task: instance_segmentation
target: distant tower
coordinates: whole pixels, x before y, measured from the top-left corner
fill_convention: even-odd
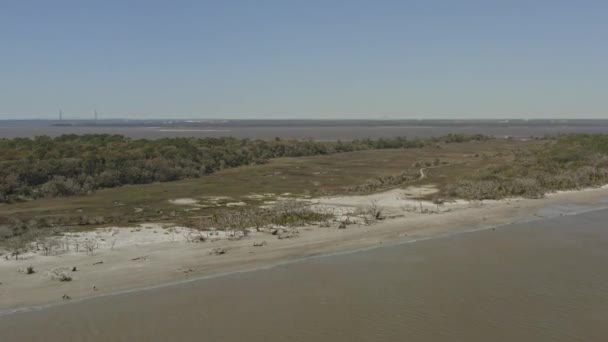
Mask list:
[[[98,118],[98,114],[97,110],[94,110],[94,121],[96,125],[97,123]]]
[[[62,121],[63,115],[63,113],[61,109],[60,108],[59,115],[59,121]]]

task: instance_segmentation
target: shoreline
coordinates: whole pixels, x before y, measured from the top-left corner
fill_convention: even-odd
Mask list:
[[[38,256],[23,260],[0,261],[0,316],[40,310],[57,305],[78,302],[93,298],[125,294],[215,278],[237,273],[253,272],[314,258],[365,251],[385,246],[391,246],[489,229],[506,228],[510,225],[568,215],[574,215],[596,210],[608,209],[608,187],[599,188],[555,193],[540,199],[512,199],[486,202],[482,205],[459,206],[449,211],[438,213],[407,213],[399,217],[388,219],[369,225],[352,225],[343,230],[308,226],[300,228],[300,236],[292,239],[278,240],[270,234],[259,234],[236,241],[224,241],[197,243],[178,241],[137,244],[110,250],[100,250],[91,255],[73,253],[53,256]],[[73,282],[59,282],[44,275],[44,270],[63,266],[78,266]],[[19,274],[16,269],[32,265],[38,271],[32,275]],[[226,249],[225,255],[209,255],[214,248]],[[266,246],[254,247],[252,243],[262,239],[269,242]],[[69,301],[60,300],[63,294],[68,294],[73,299]],[[142,262],[133,260],[143,255],[147,256]],[[104,264],[92,264],[102,260]]]

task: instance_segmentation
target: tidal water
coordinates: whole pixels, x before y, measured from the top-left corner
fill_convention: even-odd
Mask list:
[[[326,342],[379,341],[608,341],[608,210],[602,210],[480,231],[350,253],[309,259],[269,269],[231,275],[172,286],[76,302],[45,309],[0,317],[0,341],[15,341],[302,341]]]

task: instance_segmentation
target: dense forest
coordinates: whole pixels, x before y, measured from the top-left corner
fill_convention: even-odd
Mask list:
[[[117,135],[65,135],[54,138],[47,137],[4,139],[0,140],[0,204],[45,197],[67,196],[90,193],[98,189],[115,187],[128,184],[145,184],[155,182],[164,182],[204,176],[222,169],[245,165],[265,163],[271,158],[319,155],[370,149],[403,148],[415,148],[434,144],[464,142],[476,140],[488,140],[487,136],[457,134],[437,138],[419,139],[395,138],[389,139],[342,141],[329,142],[286,140],[259,140],[228,138],[169,138],[154,140],[132,139]]]

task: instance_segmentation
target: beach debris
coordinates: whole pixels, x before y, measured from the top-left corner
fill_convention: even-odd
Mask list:
[[[230,237],[227,239],[230,241],[237,241],[247,236],[245,231],[232,231],[234,232],[230,232],[229,235]]]
[[[283,233],[281,233],[278,235],[278,239],[280,240],[285,239],[294,238],[299,236],[299,231],[295,230],[294,230]]]
[[[63,301],[64,300],[70,300],[71,298],[69,295],[65,294],[62,296]]]
[[[184,274],[190,273],[194,271],[192,268],[187,268],[183,269],[178,269],[182,271],[180,272],[186,273]]]
[[[331,223],[328,221],[324,221],[318,224],[318,226],[322,228],[327,228],[331,227]]]
[[[99,289],[94,285],[92,285],[92,289],[93,291],[97,291]]]
[[[182,234],[187,242],[204,242],[208,239],[207,238],[201,231],[187,231]]]
[[[213,249],[210,253],[210,254],[221,255],[226,254],[226,250],[222,248],[217,248]]]
[[[141,260],[145,261],[148,260],[148,256],[141,256],[131,259],[133,261]]]
[[[343,221],[342,223],[341,221],[338,227],[338,229],[345,229],[347,228],[347,224]]]
[[[105,263],[103,261],[99,261],[92,264],[93,265],[99,265]]]
[[[34,266],[30,266],[23,268],[19,268],[18,271],[20,273],[26,274],[28,275],[36,273],[33,267]]]
[[[255,247],[260,247],[265,245],[268,243],[265,241],[256,241],[258,242],[254,242],[253,245]]]
[[[58,267],[60,268],[51,269],[48,273],[51,278],[51,279],[60,281],[61,282],[65,282],[72,281],[72,277],[70,273],[68,268],[64,267]]]
[[[71,271],[74,272],[78,271],[77,270],[77,267],[75,266],[73,266]]]

